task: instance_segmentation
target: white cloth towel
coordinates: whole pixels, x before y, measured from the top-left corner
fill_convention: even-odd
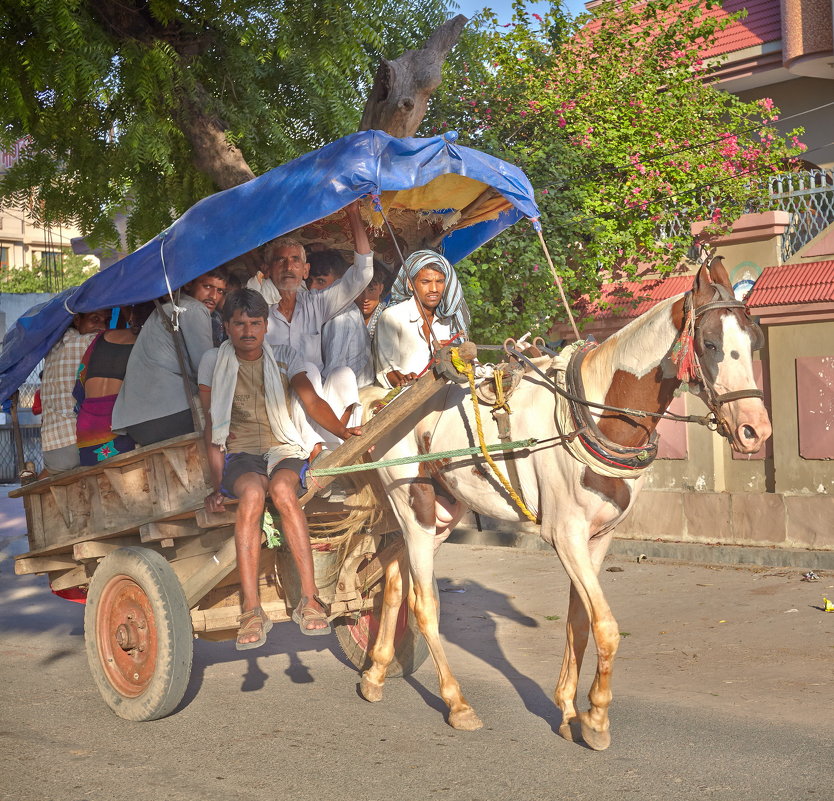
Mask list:
[[[293,457],[307,460],[310,452],[301,444],[303,440],[290,415],[282,374],[270,347],[264,347],[263,352],[265,402],[270,426],[275,439],[282,444],[271,448],[267,456],[268,470],[283,459]],[[233,396],[236,388],[239,363],[229,340],[220,345],[212,381],[211,409],[212,425],[212,442],[225,450],[229,432]]]

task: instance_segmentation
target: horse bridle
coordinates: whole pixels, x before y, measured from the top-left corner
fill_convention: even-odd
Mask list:
[[[752,330],[751,351],[761,349],[764,345],[764,336],[759,325],[750,318],[749,310],[744,303],[733,298],[722,298],[714,300],[697,307],[693,307],[693,295],[691,291],[686,293],[684,305],[684,329],[681,335],[691,337],[693,359],[695,368],[694,379],[701,385],[703,392],[702,396],[713,418],[714,424],[709,426],[732,442],[733,436],[729,423],[722,412],[722,407],[731,402],[745,398],[755,398],[763,400],[764,392],[756,387],[723,393],[717,393],[713,382],[709,380],[702,366],[695,343],[699,342],[700,324],[704,314],[714,310],[741,309]]]

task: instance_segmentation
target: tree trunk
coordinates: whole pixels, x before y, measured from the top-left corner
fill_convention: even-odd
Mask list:
[[[191,144],[192,152],[192,160],[197,170],[209,177],[216,186],[222,190],[234,187],[250,180],[255,176],[239,148],[230,142],[226,136],[226,125],[207,110],[211,108],[211,100],[204,88],[198,84],[195,88],[195,96],[182,97],[177,117],[178,126]]]
[[[397,137],[413,136],[417,131],[426,113],[429,97],[440,84],[442,66],[448,53],[456,43],[468,19],[463,15],[458,15],[440,26],[433,32],[422,49],[407,51],[392,61],[383,59],[378,69],[372,90],[365,106],[359,130],[381,130]]]

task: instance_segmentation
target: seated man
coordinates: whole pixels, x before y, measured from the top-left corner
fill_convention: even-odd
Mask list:
[[[360,435],[360,428],[346,428],[313,388],[303,371],[303,364],[297,354],[288,346],[264,347],[269,309],[263,297],[253,290],[243,289],[230,294],[225,301],[223,315],[229,339],[219,348],[208,351],[202,359],[199,372],[200,397],[206,416],[206,435],[214,492],[205,499],[208,512],[220,512],[224,495],[239,498],[235,524],[236,553],[242,593],[242,612],[236,646],[241,651],[262,645],[272,624],[260,605],[258,585],[261,545],[261,521],[267,492],[280,515],[281,524],[301,579],[302,597],[292,617],[305,635],[319,635],[331,632],[322,603],[318,600],[307,521],[298,501],[299,477],[306,460],[317,455],[308,451],[288,411],[287,394],[292,387],[312,419],[341,439]]]
[[[52,475],[80,466],[79,454],[76,439],[76,404],[73,393],[79,365],[87,349],[97,334],[107,329],[108,309],[73,315],[72,322],[60,341],[54,345],[45,359],[41,388],[42,417],[41,436],[45,472]]]
[[[372,363],[370,338],[361,314],[355,302],[324,324],[322,331],[322,354],[324,365],[322,377],[326,381],[336,368],[345,366],[351,369],[356,377],[358,387],[365,387],[373,383],[374,377]],[[313,291],[326,289],[342,278],[348,267],[341,255],[335,250],[329,249],[310,253],[308,257],[310,268],[306,284],[308,289]]]
[[[173,336],[156,310],[144,325],[130,354],[125,377],[112,411],[112,427],[114,432],[125,432],[139,445],[148,445],[195,431],[190,399],[186,393]],[[186,358],[187,377],[193,394],[197,392],[196,375],[200,360],[205,352],[213,347],[211,313],[225,292],[226,284],[225,271],[217,268],[186,284],[177,305],[185,310],[179,314],[179,325]],[[170,316],[172,312],[171,302],[162,305],[163,313]]]
[[[450,263],[442,256],[430,250],[422,250],[409,255],[399,272],[392,288],[392,303],[380,315],[374,342],[374,351],[378,383],[387,388],[400,386],[419,376],[426,367],[433,355],[432,336],[442,345],[460,336],[466,337],[470,317],[457,277]]]
[[[351,305],[370,279],[373,272],[373,258],[369,242],[361,219],[358,200],[345,207],[355,247],[354,262],[341,279],[325,289],[315,292],[307,291],[303,284],[310,271],[303,246],[295,240],[286,237],[273,241],[267,253],[271,265],[270,276],[280,295],[280,301],[271,306],[266,342],[271,346],[288,345],[298,352],[304,361],[307,375],[316,390],[328,403],[339,417],[352,408],[358,413],[358,389],[355,376],[350,369],[343,367],[334,368],[322,384],[321,377],[324,368],[321,339],[323,325]],[[310,442],[311,427],[298,418],[295,424],[309,431],[300,431],[305,442]],[[319,429],[318,434],[325,439],[331,447],[338,443]]]

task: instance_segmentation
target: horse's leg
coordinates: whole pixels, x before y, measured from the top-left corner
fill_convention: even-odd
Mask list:
[[[570,724],[579,723],[575,705],[578,680],[587,643],[590,625],[586,610],[574,585],[571,582],[569,605],[566,626],[566,645],[561,669],[554,695],[555,702],[562,712],[562,720],[558,733],[567,740],[574,741],[574,736]]]
[[[614,658],[620,641],[618,625],[603,594],[597,575],[610,540],[610,533],[588,543],[587,534],[580,535],[577,526],[571,531],[565,530],[556,534],[557,551],[571,581],[571,596],[568,619],[568,641],[556,695],[557,701],[563,713],[563,723],[559,734],[570,734],[569,721],[578,717],[583,741],[594,750],[603,750],[610,745],[610,729],[608,710],[612,698],[611,679]],[[598,653],[597,671],[589,693],[590,708],[585,712],[576,713],[573,700],[589,626],[593,633]],[[584,615],[579,611],[574,595],[584,609]],[[583,522],[581,528],[588,529]]]
[[[414,611],[418,626],[426,641],[437,671],[440,694],[449,709],[448,723],[454,728],[462,730],[475,730],[482,727],[483,723],[463,695],[459,684],[451,670],[439,634],[439,605],[433,590],[433,556],[435,548],[435,528],[423,526],[416,521],[406,534],[414,596]]]
[[[371,703],[382,700],[383,688],[387,670],[395,655],[394,638],[397,620],[403,597],[403,579],[404,555],[390,561],[385,567],[385,579],[379,628],[376,640],[369,654],[371,665],[362,675],[359,688],[362,696]]]
[[[577,687],[590,630],[590,623],[587,612],[575,585],[571,581],[566,629],[566,646],[562,665],[554,696],[555,702],[562,712],[562,721],[559,732],[566,740],[575,741],[571,724],[580,722],[575,708]],[[590,540],[589,549],[594,571],[598,574],[610,541],[610,534]]]

